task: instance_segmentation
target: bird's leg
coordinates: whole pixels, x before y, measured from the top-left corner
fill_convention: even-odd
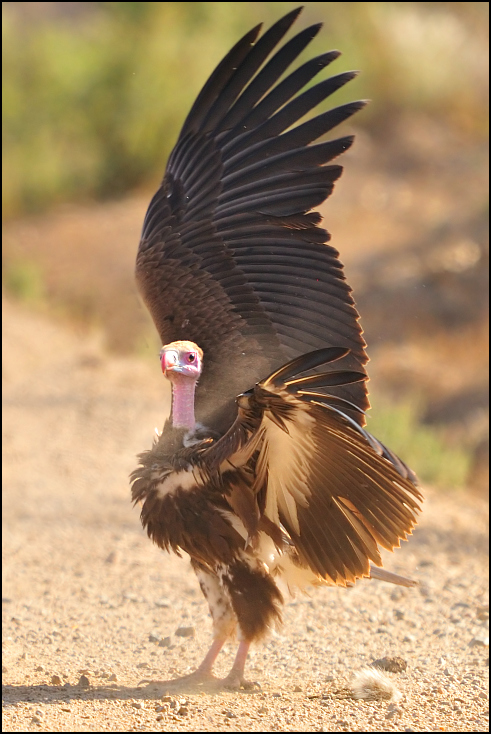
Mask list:
[[[147,683],[154,686],[163,687],[167,690],[176,689],[183,689],[195,686],[201,686],[206,688],[207,684],[216,687],[219,681],[212,673],[213,665],[227,638],[225,637],[215,637],[210,648],[205,657],[197,669],[191,673],[174,679],[166,680],[146,680],[140,681],[140,684]]]
[[[213,620],[214,632],[214,638],[210,648],[198,668],[190,674],[171,680],[152,682],[160,687],[164,686],[168,690],[197,686],[204,688],[208,685],[215,688],[221,686],[221,681],[213,675],[212,670],[216,659],[227,639],[233,634],[236,623],[232,608],[216,574],[193,558],[191,564],[198,578],[202,592],[207,600]],[[246,650],[242,667],[242,672],[245,662]]]
[[[228,675],[222,682],[225,688],[238,689],[242,688],[251,689],[255,687],[259,687],[257,683],[247,681],[244,676],[245,665],[251,642],[242,640],[241,639],[233,665]]]
[[[207,676],[213,678],[212,671],[214,663],[226,640],[226,638],[216,637],[213,641],[211,646],[205,657],[193,675],[200,675],[205,677]]]

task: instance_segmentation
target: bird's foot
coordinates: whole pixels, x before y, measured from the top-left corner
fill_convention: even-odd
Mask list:
[[[246,680],[240,673],[235,673],[231,671],[228,676],[220,681],[223,688],[227,690],[249,690],[247,691],[255,690],[259,690],[261,687],[258,682]]]
[[[149,688],[158,688],[164,691],[175,692],[184,691],[194,689],[202,690],[215,689],[220,686],[221,681],[209,671],[203,671],[198,669],[192,673],[174,679],[164,680],[151,680],[145,679],[139,682],[139,685],[147,684]]]

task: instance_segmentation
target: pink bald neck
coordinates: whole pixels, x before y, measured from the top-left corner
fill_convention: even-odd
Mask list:
[[[176,428],[185,428],[192,431],[196,425],[194,407],[195,390],[197,381],[195,378],[183,375],[177,373],[173,373],[171,378],[172,386],[172,425]]]

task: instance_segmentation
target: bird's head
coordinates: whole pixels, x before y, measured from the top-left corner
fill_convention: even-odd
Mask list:
[[[173,427],[191,430],[195,428],[194,398],[196,385],[202,371],[203,359],[203,352],[195,343],[188,341],[175,341],[162,347],[160,354],[161,367],[165,377],[171,381],[172,387],[172,409],[171,418]]]
[[[192,342],[188,341],[175,341],[162,347],[160,354],[161,367],[164,374],[172,383],[181,377],[191,378],[197,381],[201,374],[203,361],[203,353],[199,346]]]

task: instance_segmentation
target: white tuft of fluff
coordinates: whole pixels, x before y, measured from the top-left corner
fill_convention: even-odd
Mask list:
[[[354,698],[368,700],[383,700],[397,702],[402,698],[402,695],[390,676],[386,673],[376,668],[370,667],[366,667],[354,674],[350,685]]]

